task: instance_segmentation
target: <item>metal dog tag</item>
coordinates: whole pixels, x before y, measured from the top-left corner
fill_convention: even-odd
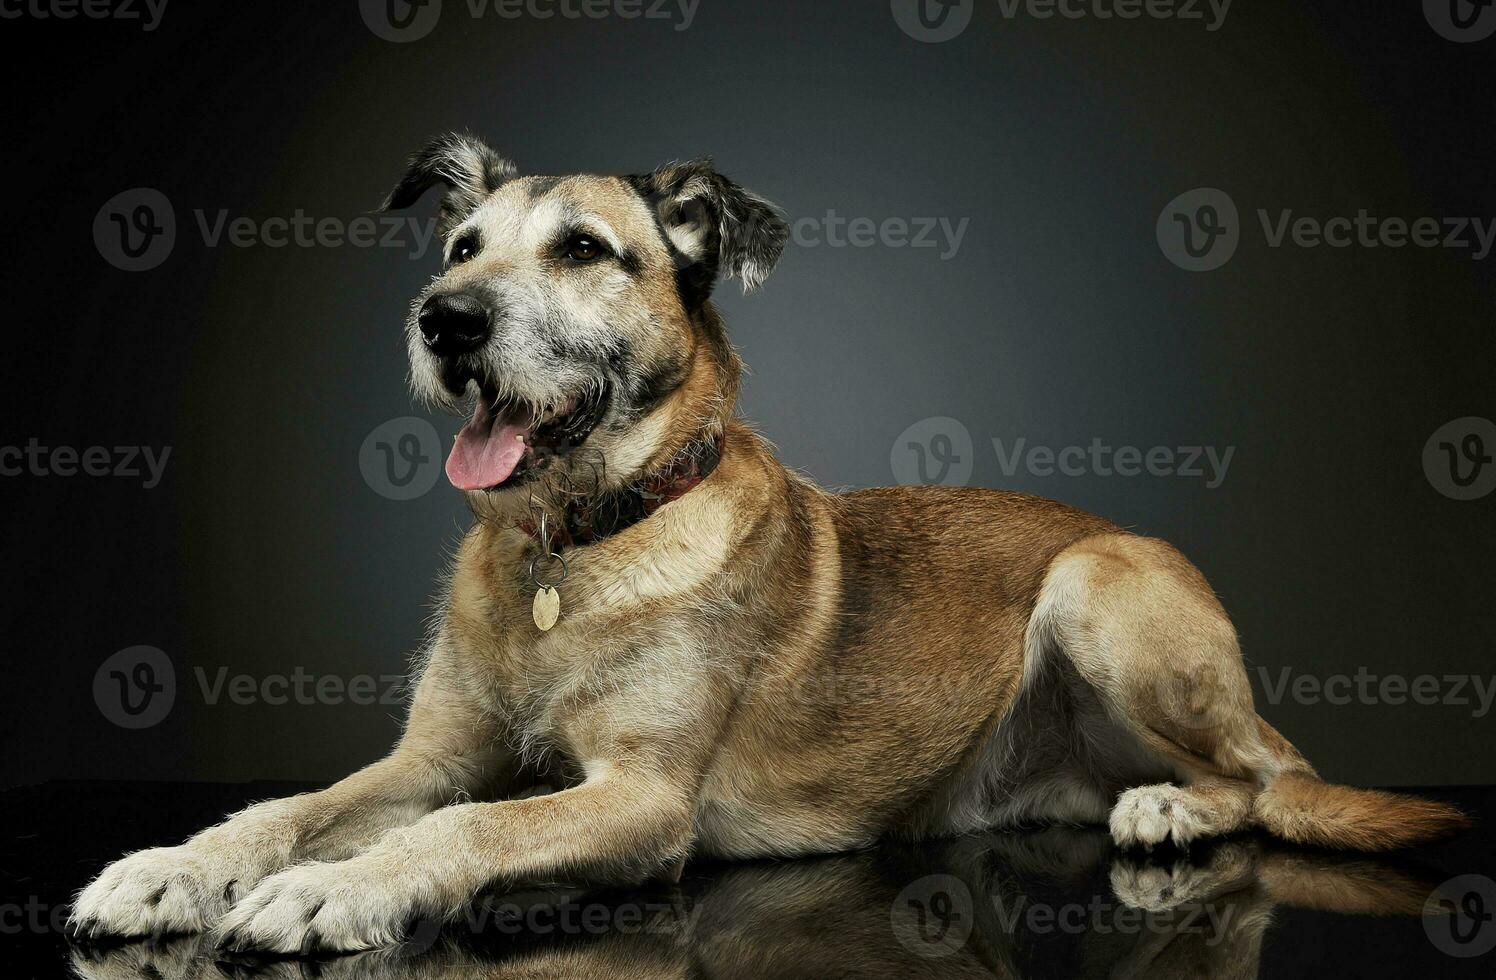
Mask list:
[[[559,591],[553,587],[546,586],[539,589],[535,596],[532,608],[532,613],[535,624],[541,631],[549,631],[558,621],[560,613],[560,600]]]

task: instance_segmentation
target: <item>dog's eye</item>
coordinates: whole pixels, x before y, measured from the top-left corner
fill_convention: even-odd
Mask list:
[[[595,261],[606,254],[605,247],[596,239],[587,235],[574,235],[565,243],[565,257],[577,262],[586,263]]]
[[[451,254],[451,264],[455,265],[464,263],[475,257],[479,249],[476,239],[466,238],[454,244]]]

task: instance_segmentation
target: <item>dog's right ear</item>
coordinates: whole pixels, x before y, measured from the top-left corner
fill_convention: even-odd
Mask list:
[[[745,292],[757,289],[772,271],[786,244],[790,230],[777,206],[719,174],[709,159],[667,165],[647,174],[638,174],[625,178],[655,211],[659,225],[677,261],[677,280],[685,305],[694,308],[711,296],[718,273],[739,277]]]
[[[514,163],[491,148],[478,138],[468,133],[449,133],[433,138],[410,159],[405,174],[380,207],[384,211],[406,208],[413,204],[433,185],[440,183],[448,188],[440,204],[438,234],[444,237],[505,182],[517,175],[518,171]]]

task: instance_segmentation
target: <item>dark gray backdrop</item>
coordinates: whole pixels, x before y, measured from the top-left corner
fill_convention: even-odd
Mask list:
[[[381,476],[383,443],[398,455],[413,411],[403,385],[402,312],[439,259],[403,248],[207,244],[196,219],[355,218],[382,198],[408,152],[432,132],[470,126],[533,172],[630,172],[701,153],[800,220],[798,240],[760,295],[720,294],[751,374],[742,406],[791,464],[836,487],[890,484],[928,452],[927,475],[1052,495],[1176,543],[1206,571],[1239,626],[1263,712],[1333,778],[1386,785],[1496,780],[1491,715],[1480,716],[1478,686],[1493,683],[1493,495],[1464,501],[1424,465],[1424,446],[1446,422],[1493,415],[1492,264],[1468,248],[1270,247],[1256,215],[1496,218],[1493,40],[1459,44],[1432,29],[1418,0],[1376,6],[1239,0],[1216,31],[1204,19],[1041,18],[981,0],[960,36],[935,44],[909,35],[886,0],[805,4],[701,0],[691,20],[657,18],[473,17],[465,0],[448,0],[428,36],[398,44],[375,35],[355,0],[170,4],[153,31],[126,20],[5,20],[7,372],[0,446],[172,448],[159,486],[132,477],[23,474],[2,478],[5,784],[64,778],[332,779],[380,754],[398,732],[399,705],[353,703],[335,687],[278,688],[275,677],[303,675],[381,695],[419,642],[436,581],[467,516],[444,482],[408,501]],[[1012,446],[1209,447],[1234,454],[1219,486],[1189,475],[1047,475],[1043,464],[1006,468],[992,441]],[[1223,190],[1239,211],[1237,252],[1215,271],[1188,272],[1169,260],[1155,232],[1201,202],[1169,203],[1201,186]],[[132,221],[140,187],[159,191],[175,211],[175,244],[149,271],[120,271],[110,214]],[[1370,675],[1348,705],[1268,692],[1287,672],[1311,685]],[[895,219],[965,222],[959,248],[901,246]],[[138,717],[123,713],[118,690],[163,682],[164,665],[129,649],[161,650],[176,682]],[[884,228],[861,248],[825,220],[829,212]],[[1380,683],[1436,675],[1419,705]],[[431,417],[446,450],[457,423]],[[259,693],[231,697],[235,674]]]

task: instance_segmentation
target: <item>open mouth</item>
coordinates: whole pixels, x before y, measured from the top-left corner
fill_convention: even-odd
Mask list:
[[[455,488],[466,491],[495,490],[511,486],[540,473],[585,441],[601,420],[606,403],[606,385],[583,395],[574,396],[555,406],[534,405],[517,399],[500,397],[496,389],[480,381],[474,415],[460,431],[446,464],[446,474]]]

